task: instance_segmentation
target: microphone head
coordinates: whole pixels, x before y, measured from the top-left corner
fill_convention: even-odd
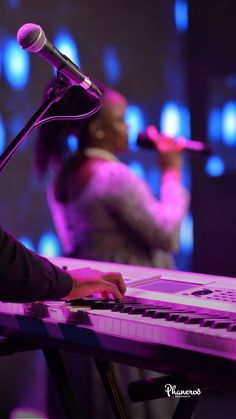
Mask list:
[[[25,24],[18,30],[17,35],[17,40],[20,46],[27,51],[36,52],[40,51],[44,46],[46,42],[46,37],[42,29],[39,25],[32,23],[28,23],[26,24]]]

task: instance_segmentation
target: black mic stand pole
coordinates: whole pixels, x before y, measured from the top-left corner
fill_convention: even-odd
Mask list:
[[[67,90],[72,86],[70,80],[62,76],[58,73],[57,79],[54,86],[51,87],[47,93],[48,97],[46,100],[35,113],[30,120],[26,123],[25,127],[21,130],[15,138],[10,144],[4,151],[0,157],[0,173],[6,165],[24,139],[31,131],[34,127],[36,123],[40,121],[42,117],[53,103],[59,101]]]

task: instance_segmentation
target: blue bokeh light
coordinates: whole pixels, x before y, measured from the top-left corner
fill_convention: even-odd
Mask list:
[[[182,105],[178,105],[177,103],[173,102],[166,102],[162,108],[160,115],[160,131],[165,134],[174,137],[183,136],[189,139],[191,135],[190,130],[190,113],[188,108]]]
[[[187,255],[191,254],[193,250],[194,241],[193,234],[193,219],[191,214],[190,213],[184,218],[180,231],[180,247],[182,252]]]
[[[72,60],[75,64],[79,66],[80,64],[80,60],[78,52],[77,46],[72,36],[66,31],[64,30],[59,32],[56,36],[54,40],[54,44],[58,50]]]
[[[218,156],[214,155],[216,156],[213,156],[209,157],[206,163],[205,170],[206,174],[213,177],[221,176],[224,173],[225,169],[224,163],[222,159]]]
[[[45,256],[49,257],[60,256],[61,252],[59,241],[56,235],[52,232],[45,232],[41,237],[38,244],[38,253]]]
[[[70,153],[73,153],[77,151],[79,147],[79,141],[77,137],[75,135],[71,134],[72,135],[69,135],[66,139],[67,146]]]
[[[0,116],[0,153],[1,155],[3,151],[5,147],[5,145],[6,137],[5,128],[1,115]]]
[[[228,146],[234,146],[236,143],[236,102],[230,101],[231,102],[227,102],[223,108],[222,113],[222,138],[224,143]]]
[[[191,135],[190,120],[190,113],[189,108],[186,107],[181,105],[180,108],[181,129],[181,131],[180,135],[184,136],[189,139],[190,139]]]
[[[14,38],[8,38],[3,44],[3,67],[6,78],[10,85],[15,89],[21,89],[25,87],[28,81],[30,70],[30,65],[29,56],[27,52],[20,48],[17,42]]]
[[[147,178],[146,177],[144,169],[141,163],[137,161],[130,161],[128,165],[129,167],[132,171],[134,173],[139,177],[141,177],[143,179]]]
[[[188,4],[187,0],[176,0],[175,5],[175,23],[177,31],[182,32],[183,32],[187,31],[188,27]]]
[[[25,236],[22,236],[17,239],[24,245],[24,246],[33,251],[35,251],[35,249],[34,245],[32,241],[29,237]]]
[[[9,128],[9,133],[12,138],[13,138],[21,131],[25,124],[25,122],[22,117],[18,115],[14,115],[9,119],[9,123],[10,122],[8,126]],[[27,141],[23,141],[20,146],[18,150],[20,151],[24,149],[25,146],[26,148]]]
[[[137,137],[139,133],[139,132],[143,130],[145,126],[144,116],[142,111],[138,106],[134,105],[129,105],[127,108],[126,114],[125,116],[125,120],[129,127],[129,147],[134,150],[137,146]]]
[[[221,126],[222,122],[221,118],[222,118],[221,110],[217,108],[212,108],[214,109],[211,109],[208,115],[207,127],[208,133],[208,138],[213,142],[217,142],[221,137]]]
[[[104,54],[103,61],[106,78],[110,84],[115,84],[119,81],[121,72],[121,64],[116,51],[115,47],[108,47],[104,50]]]
[[[160,170],[158,166],[153,166],[149,168],[148,167],[147,176],[147,180],[149,184],[154,195],[156,196],[159,194],[160,190],[161,174]]]
[[[21,2],[21,0],[7,0],[8,2],[9,7],[13,9],[15,9],[19,7]]]

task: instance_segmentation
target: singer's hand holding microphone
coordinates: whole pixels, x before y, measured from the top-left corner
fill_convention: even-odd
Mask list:
[[[170,169],[180,171],[182,167],[183,161],[182,151],[184,150],[184,142],[178,141],[174,138],[170,136],[160,133],[154,125],[149,125],[144,133],[140,133],[137,142],[140,147],[145,146],[145,141],[150,143],[148,148],[155,148],[157,151],[158,163],[163,171]]]
[[[137,145],[141,147],[151,149],[155,148],[160,151],[187,151],[192,152],[195,154],[204,155],[208,155],[212,153],[212,150],[210,146],[205,144],[201,141],[196,141],[190,140],[182,136],[178,137],[172,137],[162,133],[159,133],[156,127],[151,124],[146,130],[139,133],[137,140]]]
[[[189,151],[197,155],[208,155],[212,154],[212,150],[209,145],[207,145],[200,141],[195,141],[189,140],[182,136],[176,138],[159,132],[154,125],[149,125],[146,130],[139,133],[137,140],[137,146],[148,149],[156,149],[158,153],[158,158],[160,167],[163,171],[173,169],[180,173],[183,161],[182,151]]]
[[[162,153],[173,152],[179,152],[184,150],[186,141],[184,141],[183,137],[180,137],[180,139],[175,140],[175,138],[159,132],[155,126],[151,125],[147,127],[146,131],[146,135],[148,139],[145,140],[147,141],[151,141],[153,145],[158,151]]]

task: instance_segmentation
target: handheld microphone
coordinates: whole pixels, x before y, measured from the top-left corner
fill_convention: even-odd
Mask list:
[[[184,137],[180,136],[182,137],[177,137],[175,140],[176,145],[180,145],[182,150],[199,153],[201,154],[208,155],[212,154],[212,150],[210,146],[198,141],[189,140]],[[147,131],[143,131],[138,134],[137,141],[137,145],[140,147],[150,149],[154,149],[155,145]]]
[[[82,87],[98,99],[101,99],[102,94],[96,85],[84,74],[81,71],[67,56],[63,54],[48,41],[43,30],[39,25],[32,23],[27,23],[20,28],[17,33],[17,40],[22,49],[32,52],[37,54],[48,62],[59,72],[68,79],[71,83],[71,85],[79,85]]]

